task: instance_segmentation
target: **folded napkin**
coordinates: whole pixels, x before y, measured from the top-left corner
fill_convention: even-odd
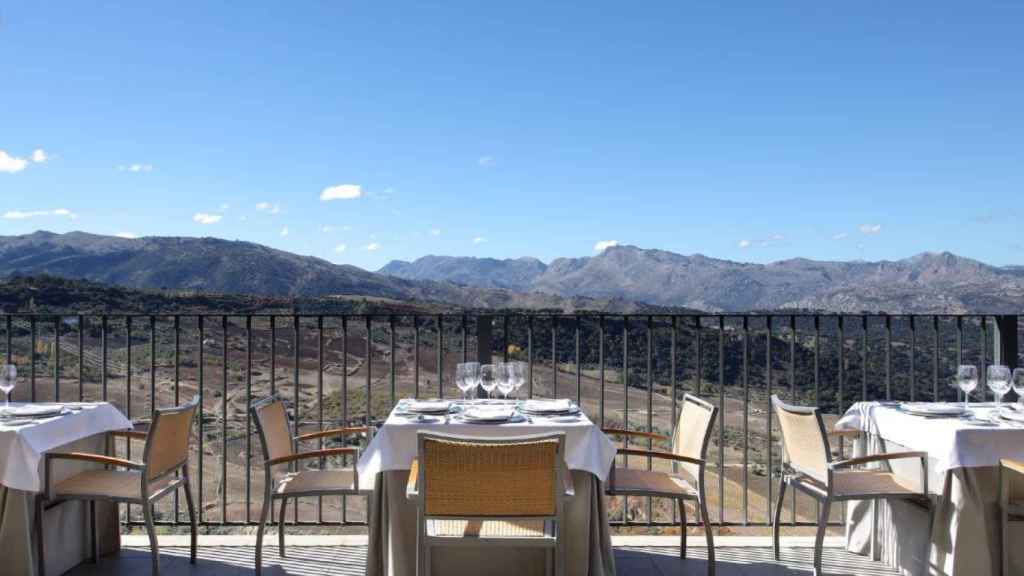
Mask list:
[[[6,409],[0,409],[4,417],[35,417],[61,414],[65,408],[59,404],[47,404],[36,403],[30,404],[13,405]]]
[[[557,413],[568,412],[572,410],[574,406],[569,399],[557,399],[555,400],[530,400],[525,402],[523,406],[524,410],[529,412],[542,413],[546,412]]]
[[[509,405],[477,405],[467,408],[463,413],[463,418],[471,420],[494,420],[511,419],[514,414],[514,407]]]
[[[426,413],[431,412],[444,412],[449,410],[451,402],[443,400],[411,400],[406,407],[407,410],[413,412],[422,412]]]

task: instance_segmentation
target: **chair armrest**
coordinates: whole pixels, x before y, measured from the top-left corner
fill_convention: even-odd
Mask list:
[[[414,459],[411,464],[409,476],[407,482],[407,486],[406,495],[407,499],[414,500],[419,498],[418,487],[418,460]]]
[[[348,427],[346,428],[339,428],[313,432],[295,436],[293,440],[300,441],[307,441],[325,437],[346,435],[353,434],[369,434],[369,428],[365,427]]]
[[[148,436],[147,432],[131,430],[114,430],[107,433],[112,437],[122,437],[130,439],[141,440],[145,440]]]
[[[672,453],[665,452],[649,451],[636,449],[620,448],[617,453],[621,454],[641,456],[646,456],[669,460],[694,464],[702,467],[706,464],[705,460],[680,455]]]
[[[563,497],[567,498],[571,498],[575,496],[574,483],[573,484],[572,471],[568,467],[563,464],[563,472],[562,476],[563,480]]]
[[[904,452],[884,453],[869,455],[838,461],[831,462],[829,466],[832,470],[837,470],[851,467],[867,463],[899,459],[914,458],[927,459],[929,453],[921,451],[914,451],[910,452]]]
[[[58,459],[67,459],[72,460],[87,461],[137,470],[141,470],[145,468],[144,464],[120,458],[96,454],[75,452],[70,453],[46,453],[47,460]]]
[[[638,431],[610,428],[603,428],[602,430],[605,434],[616,435],[650,438],[655,440],[670,441],[670,437],[660,434],[649,432]]]
[[[1000,466],[1007,470],[1020,474],[1024,475],[1024,462],[1010,459],[1000,459]]]
[[[861,431],[857,430],[843,430],[835,429],[826,433],[828,437],[838,437],[855,438],[860,436]]]
[[[314,451],[297,453],[270,459],[264,462],[265,467],[306,459],[311,459],[346,454],[353,454],[358,455],[359,451],[358,448],[346,447],[340,447]]]

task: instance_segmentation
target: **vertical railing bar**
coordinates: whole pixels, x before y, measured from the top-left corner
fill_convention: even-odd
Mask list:
[[[575,345],[576,373],[576,400],[578,405],[581,405],[582,401],[582,373],[581,350],[580,318],[577,314],[574,319]]]
[[[533,327],[533,315],[528,316],[527,333],[527,345],[528,365],[527,369],[528,381],[528,398],[533,398]]]
[[[814,384],[813,395],[813,406],[820,408],[820,337],[821,333],[820,326],[821,315],[815,314],[813,319],[814,321],[813,361],[813,380]],[[815,518],[820,518],[820,502],[815,499]]]
[[[771,400],[773,393],[772,352],[772,339],[773,335],[772,322],[772,315],[767,315],[766,320],[765,386],[766,390],[766,443],[767,465],[767,504],[766,509],[767,513],[766,524],[770,524],[773,517],[775,503],[773,494],[774,490],[773,479],[773,443],[772,439],[773,417],[773,408]]]
[[[180,317],[176,314],[173,318],[174,334],[174,384],[173,388],[174,400],[174,406],[180,405]],[[175,524],[179,522],[179,491],[175,490],[173,497],[173,516]],[[176,478],[178,474],[176,471]]]
[[[365,315],[366,339],[366,352],[365,356],[366,372],[366,398],[365,425],[368,429],[372,423],[372,327],[372,320],[371,316]]]
[[[221,524],[225,524],[227,520],[227,504],[228,492],[227,469],[228,438],[227,415],[228,383],[228,333],[229,321],[227,316],[223,315],[221,319],[222,323],[222,367],[221,416],[222,452],[220,456],[221,472],[220,488],[221,492]]]
[[[157,348],[156,343],[156,317],[152,315],[149,316],[150,332],[150,423],[155,419],[156,407],[156,352]]]
[[[101,386],[102,400],[106,403],[108,396],[108,375],[107,371],[108,351],[108,317],[104,314],[101,318]]]
[[[956,344],[957,364],[960,365],[964,364],[963,337],[963,316],[957,316],[956,321],[957,331]],[[964,394],[959,388],[957,394],[958,400],[962,400],[964,398]]]
[[[725,523],[725,502],[726,498],[725,489],[725,414],[726,410],[725,399],[725,316],[718,316],[719,343],[718,350],[719,424],[718,484],[719,494],[719,523]]]
[[[63,321],[60,315],[54,317],[54,376],[55,398],[55,402],[60,402],[60,327]]]
[[[844,407],[844,390],[846,369],[845,362],[846,361],[845,348],[846,343],[844,331],[844,317],[841,313],[837,318],[838,356],[838,385],[837,389],[838,403],[838,413],[841,417],[845,412]],[[844,459],[844,442],[841,436],[837,438],[840,459]],[[845,519],[847,515],[847,504],[843,501],[842,508],[842,515]]]
[[[197,384],[199,399],[198,435],[199,439],[197,488],[198,492],[198,514],[200,523],[204,522],[203,518],[205,509],[203,468],[204,468],[205,437],[204,412],[204,370],[205,358],[204,349],[205,331],[204,318],[201,314],[197,316],[198,328],[198,377]]]
[[[341,400],[342,420],[342,427],[349,427],[348,410],[348,353],[347,349],[348,343],[348,316],[341,316],[342,338],[342,396]],[[342,524],[347,524],[347,496],[342,494],[341,519]],[[417,339],[416,353],[417,381],[417,397],[418,395],[418,337]],[[417,320],[413,317],[414,325]]]
[[[34,314],[30,320],[30,343],[31,347],[30,354],[30,398],[31,402],[36,402],[36,361],[37,339],[37,320]]]
[[[252,350],[253,346],[252,315],[246,315],[245,319],[246,341],[246,413],[245,434],[245,468],[246,472],[245,483],[245,520],[247,524],[251,523],[251,485],[252,467],[251,457],[252,453],[251,446],[252,431],[251,426],[251,413],[249,408],[252,404]]]
[[[862,324],[861,359],[861,385],[862,389],[861,400],[867,402],[867,381],[868,359],[868,318],[866,315],[862,317]]]
[[[654,384],[653,373],[654,366],[653,361],[653,348],[654,344],[653,333],[653,318],[649,314],[647,317],[646,343],[647,351],[646,363],[647,381],[646,383],[648,392],[647,405],[647,431],[653,434],[653,388]],[[653,523],[653,506],[652,497],[647,497],[647,515],[648,527]],[[653,450],[653,441],[649,436],[647,444],[647,451]],[[652,470],[652,459],[649,455],[647,458],[647,471]]]
[[[467,321],[466,314],[462,314],[460,321],[460,335],[461,339],[462,361],[464,363],[468,362],[468,353],[467,342],[466,325]]]
[[[276,316],[270,315],[269,320],[270,342],[271,346],[270,353],[270,396],[276,396]]]
[[[891,384],[892,362],[892,339],[891,316],[887,314],[884,316],[886,335],[885,341],[886,349],[885,364],[886,362],[885,373],[886,399],[887,401],[891,400]]]
[[[743,357],[743,369],[742,380],[744,402],[743,415],[743,469],[742,473],[743,495],[743,517],[742,522],[744,526],[749,525],[749,476],[748,472],[749,466],[749,405],[750,401],[749,394],[749,315],[744,315],[742,319]]]
[[[438,391],[438,398],[444,398],[443,379],[444,364],[443,366],[444,352],[443,315],[439,314],[436,316],[437,332],[437,339],[436,344]]]
[[[984,402],[987,388],[987,348],[988,338],[987,317],[983,314],[980,318],[980,326],[981,342],[980,351],[981,355],[980,359],[979,376],[979,380],[981,392],[981,401]],[[996,394],[993,393],[993,400]]]
[[[552,398],[558,398],[558,380],[557,347],[557,333],[558,317],[555,315],[551,315],[551,351],[552,355],[551,359],[552,367]]]
[[[127,361],[125,387],[126,391],[126,416],[130,422],[132,418],[132,401],[131,397],[132,369],[132,352],[133,326],[132,317],[125,315],[127,351]],[[127,458],[131,460],[131,440],[126,438],[125,441]],[[132,508],[130,504],[127,508],[129,517],[130,517]]]
[[[628,315],[623,315],[623,332],[622,343],[623,347],[622,368],[620,379],[623,385],[623,415],[624,419],[623,430],[630,430],[629,413],[629,382],[628,359],[628,341],[629,319]],[[629,497],[625,496],[623,500],[624,505],[623,514],[623,521],[629,524],[628,511],[630,510],[629,503]],[[623,454],[623,467],[629,469],[629,458],[628,454]],[[624,444],[628,447],[630,443],[628,436],[623,439]]]
[[[85,378],[84,373],[84,343],[85,317],[79,313],[78,318],[78,401],[84,401],[84,382]]]
[[[910,376],[910,401],[912,402],[916,400],[916,343],[917,339],[916,334],[916,325],[915,316],[912,315],[908,317],[911,335],[910,350],[910,360],[909,364]]]
[[[938,389],[939,369],[940,341],[940,331],[939,318],[937,315],[933,315],[933,335],[934,339],[933,360],[933,401],[938,401],[939,399]]]
[[[674,314],[671,318],[670,351],[670,372],[671,370],[670,383],[672,400],[671,411],[672,415],[670,425],[673,429],[677,426],[677,412],[678,408],[677,389],[677,345],[678,317]],[[671,518],[674,525],[677,521],[677,507],[673,506],[671,513]],[[681,530],[686,530],[686,526],[682,524],[680,519],[680,526]]]
[[[5,363],[9,365],[13,363],[12,338],[12,317],[8,314],[5,319],[6,320],[5,337],[6,341],[5,356]]]
[[[503,327],[503,360],[507,363],[509,360],[509,344],[510,334],[509,319],[508,315],[502,315]],[[478,339],[478,348],[480,344]],[[489,343],[486,345],[489,347]]]
[[[420,367],[420,354],[419,331],[419,322],[417,316],[412,316],[414,332],[414,397],[419,399]]]
[[[789,315],[789,345],[790,349],[789,359],[788,374],[790,393],[790,400],[795,404],[799,404],[796,397],[795,378],[796,352],[796,317],[793,315]],[[791,508],[791,525],[796,526],[796,490],[790,490]]]
[[[317,319],[317,393],[318,421],[318,431],[324,431],[324,399],[323,395],[324,377],[324,346],[325,342],[324,331],[324,317],[318,314]],[[317,497],[317,515],[318,523],[322,524],[324,522],[323,511],[323,496]],[[325,457],[320,457],[318,465],[318,469],[323,470],[325,467]],[[323,450],[325,445],[324,438],[321,437],[318,442],[318,449]],[[392,337],[393,343],[393,316],[391,319]],[[394,394],[393,381],[392,378],[392,398]]]
[[[702,395],[703,370],[702,345],[702,320],[700,316],[694,316],[694,328],[696,344],[695,350],[696,358],[695,367],[696,365],[696,393],[698,396]]]
[[[301,434],[301,430],[302,420],[300,411],[301,401],[300,371],[301,351],[300,317],[296,315],[292,315],[293,341],[293,394],[295,426],[294,428],[296,435]],[[299,509],[297,499],[292,507],[293,511],[293,523],[298,524],[299,520]],[[299,462],[293,462],[292,469],[297,472],[303,465]],[[293,450],[297,453],[300,449],[297,439],[293,444]],[[281,518],[282,526],[285,520]]]
[[[390,381],[390,406],[393,407],[396,403],[396,347],[395,330],[396,320],[394,315],[389,315],[389,343],[390,365],[389,375]],[[463,349],[465,356],[465,324],[463,324]],[[465,322],[465,316],[463,316],[463,323]]]
[[[600,390],[599,421],[602,428],[605,426],[605,387],[606,383],[605,376],[605,320],[604,315],[600,315],[598,319],[599,333],[599,368]]]

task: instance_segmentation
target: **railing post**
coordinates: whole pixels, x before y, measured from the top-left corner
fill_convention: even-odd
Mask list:
[[[476,325],[476,337],[477,341],[475,361],[479,362],[482,365],[491,363],[492,349],[491,351],[493,317],[488,315],[481,315],[475,317]],[[482,391],[482,387],[477,387],[477,393],[478,397],[485,397],[486,393]]]
[[[1011,370],[1018,367],[1018,315],[1002,315],[995,317],[993,336],[993,364],[1008,366]]]

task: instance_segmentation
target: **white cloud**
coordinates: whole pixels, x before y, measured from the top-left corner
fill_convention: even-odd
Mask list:
[[[595,252],[602,252],[608,248],[618,246],[619,242],[616,240],[601,240],[594,244],[593,248]]]
[[[365,250],[372,252],[379,250],[381,246],[378,243],[374,242],[365,246]]]
[[[333,250],[337,253],[342,253],[346,251],[347,247],[345,244],[338,244]]]
[[[348,225],[345,225],[341,227],[341,229],[342,231],[347,232],[352,230],[352,227]]]
[[[114,235],[117,237],[127,239],[137,239],[138,237],[137,235],[131,232],[120,232]]]
[[[14,220],[19,220],[37,217],[55,216],[60,217],[64,217],[76,220],[78,215],[65,208],[59,208],[52,210],[40,210],[24,211],[16,210],[8,211],[3,214],[3,219]]]
[[[256,210],[262,212],[266,212],[272,214],[278,214],[280,211],[280,205],[276,203],[272,204],[268,202],[261,202],[256,205]]]
[[[33,150],[31,157],[32,162],[37,163],[41,163],[46,162],[49,158],[42,148]]]
[[[848,237],[848,233],[844,232],[840,232],[833,235],[832,238],[834,240],[842,240]]]
[[[13,157],[6,152],[0,149],[0,172],[10,173],[13,174],[24,170],[28,163],[28,161],[23,158]]]
[[[220,206],[219,210],[222,212],[228,211],[230,208],[230,204],[226,203],[222,203]]]
[[[486,155],[478,158],[477,163],[480,167],[490,167],[495,166],[497,162],[495,158],[491,156]]]
[[[487,242],[486,238],[478,236],[472,239],[472,243],[475,244],[481,244]]]
[[[336,227],[328,225],[322,225],[320,228],[320,232],[325,234],[329,234],[334,232],[336,229]]]
[[[881,224],[861,224],[858,229],[862,234],[869,235],[874,235],[880,233],[882,227]]]
[[[776,233],[771,236],[769,240],[772,241],[781,241],[785,239],[785,236],[781,234],[777,233]]]
[[[740,240],[738,243],[738,247],[742,249],[750,247],[753,243],[749,240],[743,239],[745,240]]]
[[[193,216],[193,220],[198,223],[205,225],[214,224],[218,222],[222,219],[222,215],[216,214],[205,213],[199,212],[201,213],[197,213]]]
[[[441,236],[442,232],[443,231],[439,228],[432,228],[428,233],[432,236],[437,237]]]
[[[153,171],[153,164],[144,163],[132,163],[134,164],[123,165],[119,165],[117,168],[118,171],[126,171],[134,173],[149,172]]]
[[[284,226],[280,231],[280,236],[283,237],[287,237],[289,234],[289,230],[287,226]]]
[[[362,190],[361,186],[353,184],[341,184],[324,188],[320,195],[320,200],[325,201],[355,199],[362,196]]]

